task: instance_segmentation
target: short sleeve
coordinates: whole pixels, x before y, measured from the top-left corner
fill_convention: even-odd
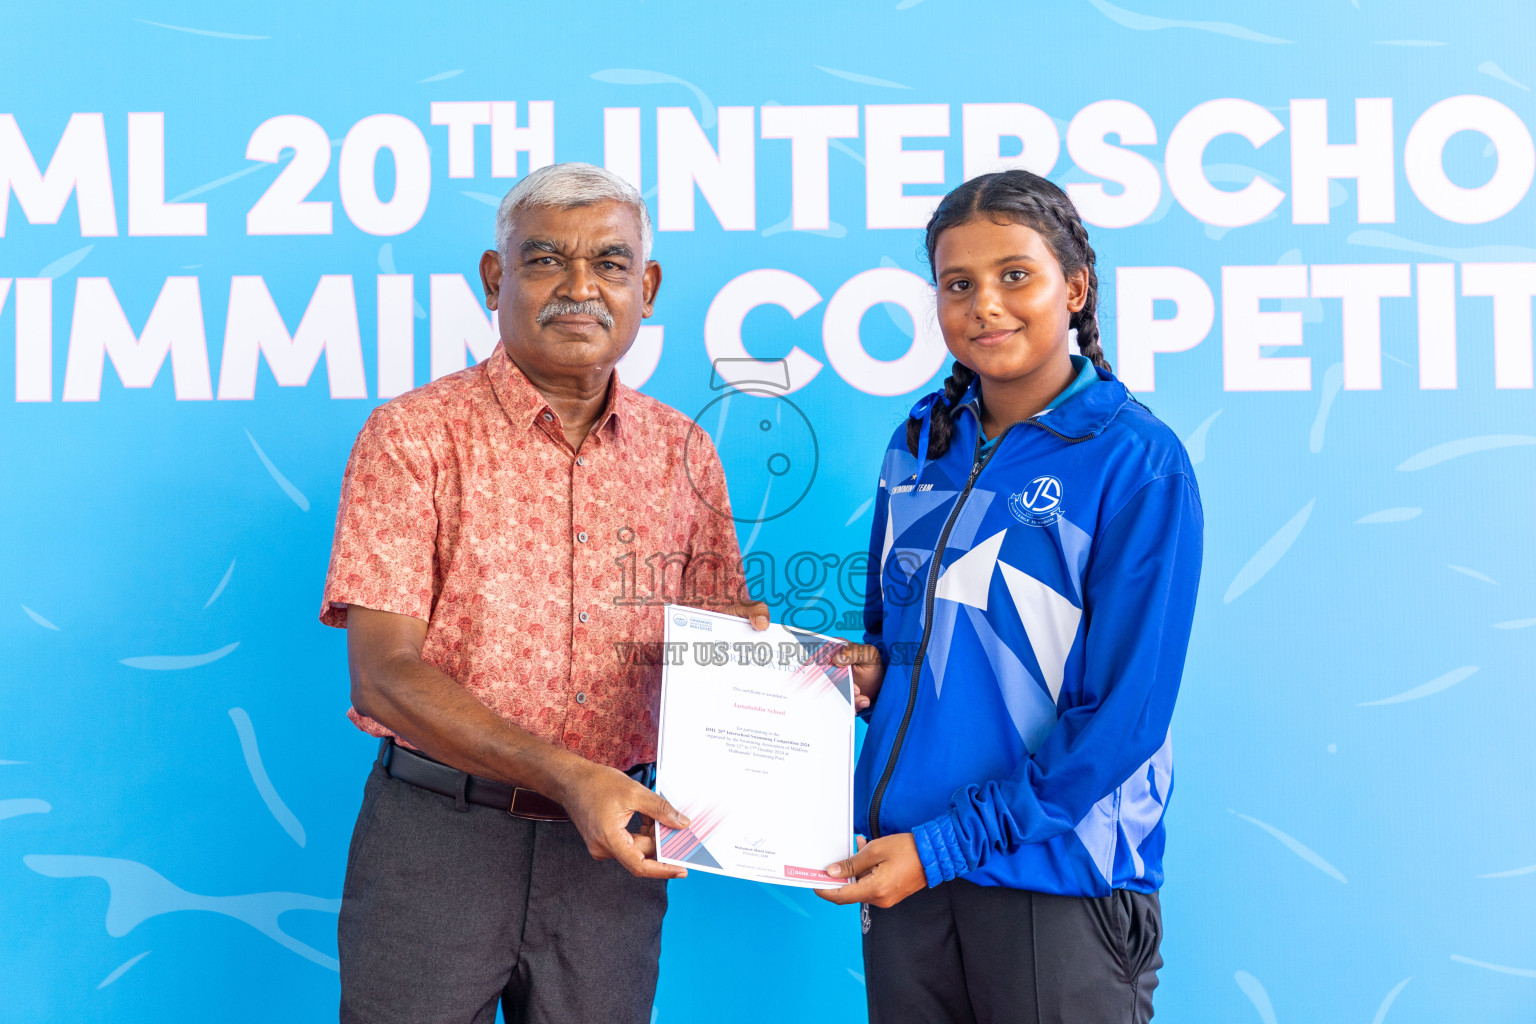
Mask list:
[[[434,498],[436,465],[428,445],[411,433],[389,405],[373,412],[356,440],[344,476],[320,618],[324,624],[340,628],[347,626],[347,606],[355,605],[429,620],[434,600],[435,556],[438,521]]]
[[[694,425],[687,447],[689,464],[688,469],[695,505],[693,510],[694,524],[688,572],[691,595],[703,605],[726,605],[750,602],[753,598],[747,593],[736,531],[725,477],[716,449],[703,430]]]

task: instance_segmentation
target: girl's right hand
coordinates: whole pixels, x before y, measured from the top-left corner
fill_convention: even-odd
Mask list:
[[[854,685],[854,702],[856,712],[862,712],[871,707],[881,688],[886,667],[876,646],[864,644],[848,644],[840,649],[833,658],[837,664],[851,666]]]

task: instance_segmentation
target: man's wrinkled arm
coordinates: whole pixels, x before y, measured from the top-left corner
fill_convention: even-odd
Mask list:
[[[556,799],[589,762],[575,754],[537,738],[495,714],[458,683],[420,658],[428,624],[419,618],[352,605],[347,614],[348,650],[352,700],[357,711],[378,722],[427,755],[471,773],[530,788]]]
[[[670,878],[687,874],[684,870],[655,861],[655,840],[650,834],[632,835],[626,827],[635,813],[678,829],[689,824],[666,800],[615,769],[586,760],[575,753],[541,740],[495,714],[455,681],[420,658],[428,624],[419,618],[352,605],[348,612],[348,653],[354,707],[430,756],[464,771],[534,790],[564,805],[594,859],[617,859],[627,871],[639,877]]]

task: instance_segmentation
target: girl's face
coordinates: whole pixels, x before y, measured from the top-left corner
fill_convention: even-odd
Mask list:
[[[975,371],[985,382],[1005,383],[1023,380],[1043,371],[1060,371],[1069,358],[1067,335],[1071,314],[1082,309],[1087,294],[1087,268],[1067,278],[1047,242],[1031,227],[983,214],[941,232],[935,251],[938,319],[947,348],[961,363]]]

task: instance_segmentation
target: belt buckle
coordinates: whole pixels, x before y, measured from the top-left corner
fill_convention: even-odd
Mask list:
[[[543,821],[557,821],[570,820],[566,814],[551,814],[547,809],[533,810],[518,810],[519,794],[526,793],[539,801],[549,804],[554,803],[536,791],[522,787],[514,787],[512,796],[507,811],[510,815],[528,820]]]

